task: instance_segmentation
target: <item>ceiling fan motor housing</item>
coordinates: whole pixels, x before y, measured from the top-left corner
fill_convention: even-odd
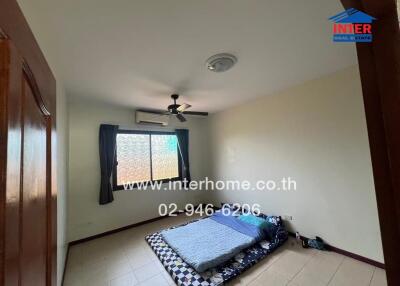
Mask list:
[[[174,101],[174,104],[172,104],[168,106],[168,110],[170,113],[175,114],[175,115],[179,113],[177,110],[177,108],[181,105],[177,104],[176,105],[176,101],[179,97],[179,95],[177,94],[172,94],[171,97]]]
[[[178,114],[177,108],[181,105],[175,104],[170,105],[168,107],[168,111],[173,114]]]

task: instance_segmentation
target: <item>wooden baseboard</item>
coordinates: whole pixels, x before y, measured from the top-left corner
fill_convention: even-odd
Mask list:
[[[348,251],[332,246],[330,246],[331,250],[335,252],[351,258],[364,262],[382,269],[385,269],[385,264],[371,259],[354,253]]]
[[[327,245],[329,249],[330,250],[343,255],[371,265],[375,266],[379,268],[385,269],[385,264],[357,254],[341,249],[331,245]],[[296,237],[295,233],[291,232],[288,232],[290,236],[295,237]],[[307,237],[302,236],[300,237],[305,238],[309,239]],[[223,202],[221,202],[221,205],[226,204]],[[219,209],[221,208],[215,207],[215,209]]]
[[[102,237],[113,234],[132,228],[157,221],[163,219],[170,217],[171,216],[167,215],[165,216],[161,216],[157,217],[147,220],[129,225],[115,229],[98,234],[84,238],[76,240],[69,242],[69,246],[71,246],[89,241]],[[177,211],[170,214],[174,215],[178,215],[184,213],[184,211]],[[199,205],[203,205],[204,204],[200,204],[193,207],[196,209]]]
[[[371,259],[354,253],[341,249],[331,245],[327,245],[329,250],[333,251],[340,254],[354,259],[360,261],[374,266],[380,268],[385,269],[385,264]],[[291,232],[289,232],[289,235],[293,237],[296,237],[295,233]],[[302,236],[300,237],[304,238],[309,239],[306,237]]]
[[[159,216],[161,217],[157,217],[147,220],[132,224],[122,227],[108,231],[91,236],[69,242],[69,246],[71,246],[82,243],[86,242],[99,238],[109,235],[113,234],[132,228],[157,221],[163,219],[170,217],[171,216]],[[181,214],[179,213],[174,213],[177,214]]]
[[[63,277],[63,283],[65,276],[65,270],[67,266],[69,250],[71,246],[86,242],[99,238],[109,235],[117,233],[128,229],[136,227],[170,217],[171,216],[160,216],[147,220],[129,225],[115,229],[98,234],[84,238],[69,242],[68,246],[67,251],[64,270]],[[343,255],[369,264],[375,266],[379,268],[385,269],[385,265],[382,263],[362,256],[330,245],[328,245],[330,250]],[[295,233],[289,231],[289,235],[295,237]],[[217,206],[215,209],[219,209]],[[307,238],[305,237],[302,236],[302,238]],[[180,214],[179,212],[175,214]]]

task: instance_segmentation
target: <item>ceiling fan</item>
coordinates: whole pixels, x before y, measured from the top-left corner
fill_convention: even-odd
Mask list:
[[[185,111],[191,107],[192,106],[186,103],[180,104],[176,102],[180,95],[176,94],[172,94],[171,97],[174,101],[174,103],[168,106],[167,109],[169,111],[159,111],[161,112],[156,111],[155,113],[170,115],[175,115],[179,121],[184,122],[186,121],[186,119],[183,115],[183,114],[187,115],[208,116],[208,112],[189,111]]]

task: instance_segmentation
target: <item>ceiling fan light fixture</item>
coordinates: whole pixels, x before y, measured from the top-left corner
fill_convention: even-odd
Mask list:
[[[230,69],[236,64],[237,60],[237,59],[234,55],[226,53],[221,53],[215,55],[208,58],[206,62],[206,66],[210,71],[217,72],[224,72]]]

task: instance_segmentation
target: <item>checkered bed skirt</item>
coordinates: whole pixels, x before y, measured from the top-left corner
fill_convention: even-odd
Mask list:
[[[287,240],[287,233],[282,225],[278,230],[275,240],[272,242],[262,241],[244,250],[222,265],[210,269],[201,273],[197,272],[189,265],[163,240],[162,235],[158,232],[146,236],[146,240],[172,278],[178,286],[216,286],[221,285],[239,275],[246,270],[257,263],[281,245]],[[196,221],[188,222],[190,223],[197,222]]]

